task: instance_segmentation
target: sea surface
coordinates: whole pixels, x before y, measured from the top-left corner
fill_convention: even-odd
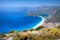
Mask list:
[[[27,15],[27,11],[26,10],[28,9],[24,8],[26,9],[22,8],[23,9],[19,8],[11,8],[7,7],[9,8],[6,7],[4,8],[0,8],[0,33],[7,33],[11,30],[19,31],[28,30],[32,28],[42,21],[42,18],[41,18],[37,16],[29,16]],[[46,14],[40,14],[40,16],[49,16]]]

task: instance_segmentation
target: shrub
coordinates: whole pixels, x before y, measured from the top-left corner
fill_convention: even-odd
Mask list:
[[[23,30],[23,32],[27,32],[29,30]]]
[[[40,30],[40,29],[44,28],[44,26],[40,26],[36,28],[36,30]]]
[[[33,31],[35,29],[30,29],[30,31]]]
[[[16,31],[12,30],[8,33],[14,33]]]
[[[60,25],[56,27],[59,29],[60,27]]]

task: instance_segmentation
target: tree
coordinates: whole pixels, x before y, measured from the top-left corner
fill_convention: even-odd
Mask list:
[[[23,32],[27,32],[29,30],[23,30]]]
[[[10,33],[14,33],[16,31],[12,30],[10,31],[8,32]]]
[[[60,28],[60,24],[59,26],[56,27],[59,28]]]
[[[35,29],[30,29],[30,31],[33,31]]]
[[[36,28],[36,30],[40,30],[40,29],[44,28],[44,26],[40,26]]]

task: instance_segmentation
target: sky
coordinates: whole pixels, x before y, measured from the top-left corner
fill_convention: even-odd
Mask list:
[[[0,0],[0,7],[32,7],[45,6],[60,6],[60,0]]]

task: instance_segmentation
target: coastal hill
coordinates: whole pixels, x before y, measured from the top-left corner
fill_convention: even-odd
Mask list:
[[[41,7],[29,8],[28,7],[27,15],[30,16],[39,16],[37,15],[44,17],[46,19],[44,23],[42,25],[46,27],[55,27],[59,25],[60,25],[60,6],[39,6]],[[43,14],[45,15],[42,15]],[[47,15],[48,15],[48,16],[47,17]]]
[[[34,16],[34,17],[39,15],[43,17],[46,18],[46,21],[44,22],[44,24],[43,24],[44,26],[39,26],[36,29],[30,29],[30,30],[23,30],[23,32],[20,32],[20,31],[14,31],[14,30],[11,31],[8,33],[7,34],[0,34],[0,38],[2,40],[4,39],[4,40],[60,40],[60,7],[59,6],[43,6],[43,7],[36,7],[36,8],[26,8],[25,9],[23,8],[23,10],[27,12],[27,15],[26,16]],[[50,15],[48,17],[50,17],[50,18],[46,18],[46,16],[43,15],[43,16],[41,14],[47,14],[47,15]],[[59,24],[59,25],[56,26],[56,24]],[[50,27],[54,27],[54,28],[50,28]],[[48,27],[48,28],[45,28]],[[22,9],[22,8],[21,8]],[[55,27],[54,26],[55,26]]]
[[[41,14],[48,14],[51,18],[47,21],[51,21],[60,22],[60,16],[59,18],[60,14],[60,6],[39,6],[41,7],[32,8],[28,8],[27,15],[31,15],[29,16],[33,15],[37,16],[35,15],[40,15],[41,17]]]
[[[44,26],[40,26],[39,25],[40,29],[38,28],[31,30],[33,29],[27,30],[22,31],[24,32],[14,31],[13,30],[11,31],[7,34],[0,34],[0,39],[3,40],[3,39],[6,40],[60,40],[60,26],[58,26],[55,28],[44,28]]]

